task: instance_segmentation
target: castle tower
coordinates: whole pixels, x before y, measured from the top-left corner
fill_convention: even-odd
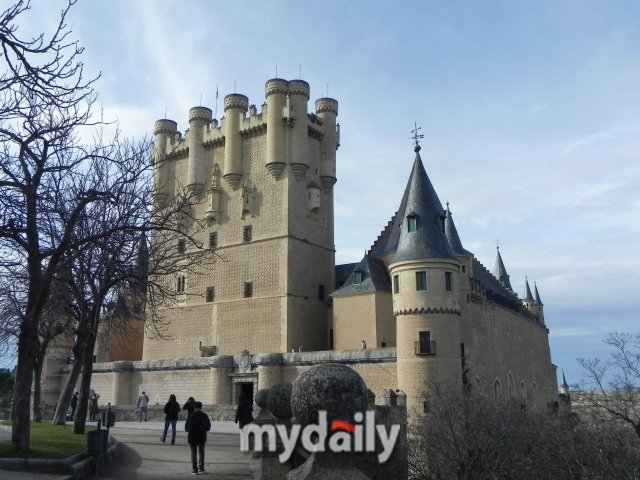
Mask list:
[[[160,194],[171,195],[183,185],[189,185],[198,195],[188,214],[204,221],[200,226],[189,224],[204,246],[215,249],[220,258],[199,272],[188,273],[179,284],[180,303],[163,311],[171,342],[145,338],[143,359],[189,358],[212,352],[221,355],[236,355],[246,349],[252,353],[287,352],[302,345],[305,351],[322,350],[329,346],[328,304],[335,277],[334,266],[333,188],[324,188],[323,174],[335,176],[336,129],[337,101],[323,98],[317,102],[322,113],[307,112],[310,90],[309,84],[302,80],[271,79],[265,85],[266,102],[259,113],[246,96],[238,93],[226,95],[224,101],[225,117],[219,121],[211,118],[211,110],[205,107],[193,107],[189,113],[189,131],[182,139],[174,121],[162,120],[156,123],[156,157],[171,147],[166,163],[156,166]]]
[[[460,330],[459,279],[460,263],[452,251],[445,232],[446,214],[426,173],[419,154],[420,146],[415,144],[416,158],[403,200],[395,219],[399,232],[397,249],[389,267],[393,291],[393,308],[397,324],[397,353],[398,387],[407,394],[407,407],[420,409],[423,393],[429,388],[429,381],[458,383],[462,386]]]
[[[177,122],[166,119],[162,119],[155,122],[154,133],[155,140],[154,147],[151,157],[151,163],[154,168],[154,183],[156,200],[161,203],[167,200],[169,196],[173,193],[174,186],[173,182],[172,165],[167,159],[167,155],[172,151],[175,136],[177,132]]]
[[[239,182],[243,175],[243,144],[240,129],[241,123],[248,108],[248,99],[245,95],[233,94],[225,96],[224,103],[224,110],[226,115],[225,134],[225,159],[224,178],[234,191],[237,187]]]
[[[535,315],[536,309],[536,302],[532,294],[530,287],[528,283],[528,280],[525,276],[525,292],[524,297],[522,301],[525,306],[531,313]]]
[[[189,123],[190,129],[188,133],[187,140],[189,150],[188,169],[187,188],[194,194],[199,196],[201,195],[208,176],[205,154],[205,148],[203,143],[205,126],[211,122],[212,118],[212,112],[208,107],[192,107],[189,112]]]
[[[535,281],[534,282],[534,295],[535,303],[534,307],[536,316],[538,316],[539,321],[543,326],[544,324],[544,306],[542,302],[541,301],[539,293]]]
[[[500,282],[503,286],[511,290],[513,290],[509,280],[510,276],[508,275],[499,251],[499,246],[497,246],[495,266],[494,267],[494,275]]]

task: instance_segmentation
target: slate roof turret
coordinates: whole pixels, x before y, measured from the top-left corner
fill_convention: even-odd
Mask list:
[[[393,262],[412,260],[437,258],[456,259],[448,243],[444,228],[446,216],[436,193],[427,175],[419,154],[420,146],[416,145],[414,149],[416,156],[410,177],[388,241],[384,248],[384,253],[395,249],[396,253]],[[416,229],[410,232],[408,228],[408,217],[414,217]]]
[[[499,280],[502,285],[511,290],[513,289],[510,283],[509,277],[500,254],[499,247],[497,247],[497,251],[495,264],[494,269],[494,276]]]
[[[535,301],[537,305],[544,306],[544,305],[541,301],[539,293],[535,281],[534,282],[534,287]]]
[[[528,283],[528,279],[526,277],[525,282],[525,298],[522,300],[525,302],[529,302],[534,303],[535,301],[532,295],[530,287]]]
[[[449,208],[449,203],[447,202],[445,225],[445,230],[448,243],[454,255],[460,255],[469,256],[472,254],[464,249],[456,229],[455,225],[453,221],[451,212]]]

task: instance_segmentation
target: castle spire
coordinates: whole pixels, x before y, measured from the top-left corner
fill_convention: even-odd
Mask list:
[[[449,208],[449,202],[447,202],[445,225],[445,231],[448,242],[451,249],[454,255],[470,255],[470,253],[464,249],[461,243],[457,230],[453,221],[451,212]]]
[[[513,289],[510,283],[509,276],[504,265],[499,249],[499,246],[497,246],[497,251],[495,264],[494,269],[494,275],[500,282],[503,286],[513,291]]]
[[[416,154],[415,160],[402,203],[398,212],[395,222],[398,227],[399,238],[394,262],[419,259],[438,258],[455,259],[454,255],[449,245],[445,231],[445,224],[446,216],[441,203],[432,185],[423,165],[419,152],[421,148],[416,137],[414,150]]]
[[[539,293],[535,281],[534,282],[534,290],[535,300],[536,304],[542,306],[544,305],[541,301]]]
[[[531,303],[535,302],[535,301],[532,295],[530,287],[528,283],[528,280],[525,276],[525,298],[522,300],[525,302],[531,302]]]

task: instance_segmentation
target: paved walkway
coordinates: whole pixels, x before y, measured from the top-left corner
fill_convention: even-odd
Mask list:
[[[110,432],[120,443],[118,455],[114,461],[102,468],[96,480],[178,480],[196,478],[191,473],[190,447],[187,442],[187,434],[184,430],[184,422],[178,422],[176,444],[172,446],[170,442],[171,429],[169,431],[167,443],[161,443],[160,439],[164,426],[164,422],[119,422]],[[259,459],[253,459],[251,452],[241,452],[239,448],[239,430],[233,422],[212,422],[212,428],[205,449],[205,474],[197,477],[209,480],[251,480],[260,478]],[[2,480],[57,480],[65,477],[40,474],[31,475],[24,472],[11,472],[1,471]]]

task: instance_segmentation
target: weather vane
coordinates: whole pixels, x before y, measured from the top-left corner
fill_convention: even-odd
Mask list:
[[[418,134],[418,132],[421,128],[422,127],[417,127],[417,122],[414,122],[414,127],[416,127],[412,131],[413,136],[408,138],[414,140],[416,146],[419,145],[418,140],[424,138],[424,135],[420,134]]]

